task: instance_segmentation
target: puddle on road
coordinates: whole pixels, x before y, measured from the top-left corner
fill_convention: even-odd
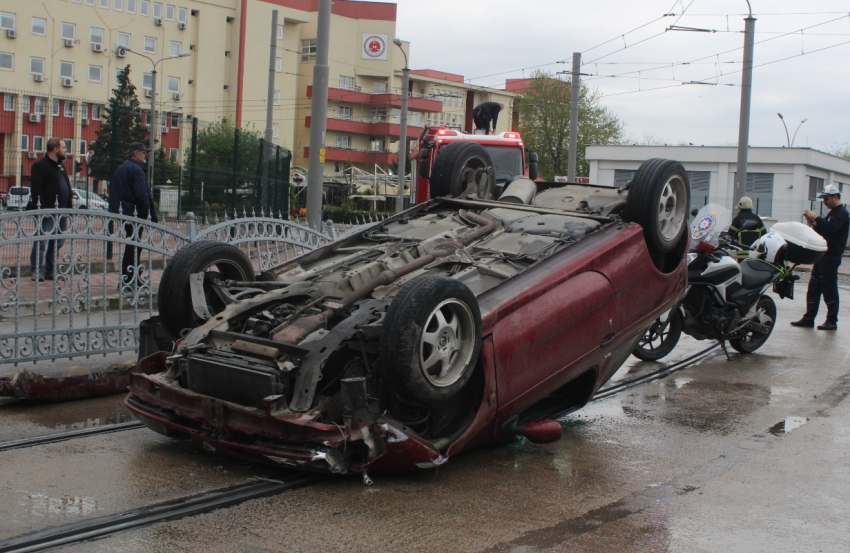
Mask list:
[[[808,419],[804,417],[789,417],[784,420],[771,427],[768,431],[769,433],[777,436],[781,436],[793,430],[802,426],[808,422]]]
[[[117,413],[101,417],[89,418],[85,420],[71,423],[60,423],[53,427],[55,430],[66,431],[112,425],[131,421],[135,418],[127,412]]]
[[[43,493],[19,492],[26,495],[22,502],[28,505],[30,515],[40,517],[58,517],[81,516],[88,516],[95,513],[98,509],[98,504],[96,500],[88,497],[73,496],[51,497]]]

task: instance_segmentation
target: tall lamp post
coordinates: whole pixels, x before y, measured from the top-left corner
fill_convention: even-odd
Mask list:
[[[404,56],[405,62],[402,73],[400,127],[399,144],[398,179],[398,184],[396,213],[401,213],[404,209],[404,189],[407,158],[407,127],[409,84],[409,78],[410,72],[407,54],[402,47],[403,43],[400,38],[394,38],[393,43],[398,46]]]
[[[796,135],[800,128],[808,119],[803,119],[799,124],[793,135],[793,137],[789,137],[789,132],[783,116],[781,113],[776,113],[782,122],[786,134],[787,144],[789,148],[793,147],[794,142],[796,138]]]
[[[159,63],[166,60],[186,57],[191,56],[191,51],[182,52],[175,56],[165,57],[155,61],[148,56],[128,48],[121,48],[121,50],[138,55],[147,59],[152,63],[151,102],[149,124],[149,147],[151,151],[148,157],[148,171],[149,187],[152,191],[153,185],[154,174],[155,140],[156,116],[156,82],[157,72],[156,68]]]

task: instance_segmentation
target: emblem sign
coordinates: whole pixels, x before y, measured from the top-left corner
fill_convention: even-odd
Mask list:
[[[697,240],[707,235],[714,229],[716,222],[716,214],[707,214],[698,222],[693,231],[692,238]]]
[[[363,39],[361,55],[362,59],[375,60],[388,60],[388,35],[384,35],[367,33],[363,35]]]

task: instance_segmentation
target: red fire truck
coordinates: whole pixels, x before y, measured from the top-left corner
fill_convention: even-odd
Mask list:
[[[486,175],[492,182],[492,196],[497,199],[506,185],[519,175],[524,175],[536,181],[538,177],[537,164],[538,158],[536,152],[528,151],[528,159],[520,134],[516,132],[505,132],[494,135],[470,134],[444,127],[426,127],[419,139],[417,150],[412,153],[418,163],[415,191],[417,203],[422,203],[433,197],[450,195],[458,196],[471,184],[477,181],[491,166],[494,173]]]

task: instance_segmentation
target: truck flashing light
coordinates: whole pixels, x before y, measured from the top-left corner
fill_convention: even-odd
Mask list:
[[[451,130],[443,129],[441,129],[437,131],[437,135],[442,136],[457,136],[457,134],[455,131]]]
[[[509,139],[519,139],[520,137],[519,133],[515,132],[506,132],[504,136]]]

